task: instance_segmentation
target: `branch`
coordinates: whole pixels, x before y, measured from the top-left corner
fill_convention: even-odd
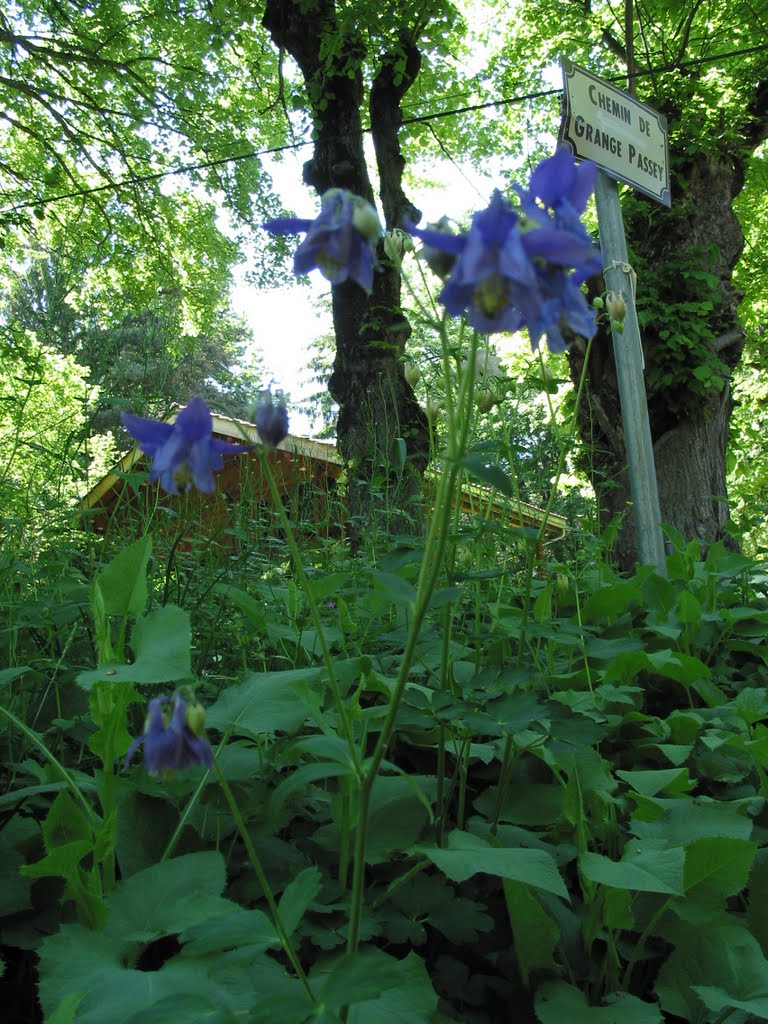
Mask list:
[[[401,38],[399,47],[383,56],[380,68],[371,85],[369,104],[372,135],[381,184],[380,190],[387,228],[401,227],[409,221],[419,221],[421,214],[406,197],[402,188],[402,175],[405,164],[400,145],[398,134],[403,120],[400,102],[417,78],[421,64],[421,53],[417,46],[409,40]]]
[[[730,347],[743,341],[744,339],[744,330],[739,326],[732,329],[724,333],[714,340],[709,347],[715,353],[719,353]]]

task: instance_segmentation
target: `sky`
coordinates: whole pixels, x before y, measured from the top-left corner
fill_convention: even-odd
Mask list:
[[[293,286],[266,290],[260,289],[246,281],[250,263],[246,261],[236,269],[232,300],[233,312],[242,316],[251,329],[257,346],[263,351],[266,370],[265,383],[290,393],[294,400],[315,390],[317,385],[308,382],[306,368],[312,342],[315,338],[332,330],[330,311],[318,312],[315,303],[320,296],[330,296],[330,284],[316,271],[309,276],[309,285],[297,283]],[[468,211],[486,206],[493,188],[501,184],[501,179],[483,178],[472,170],[444,161],[428,172],[440,183],[432,187],[406,191],[409,197],[424,215],[422,222],[438,220],[444,213],[460,221]],[[268,167],[284,205],[300,217],[313,218],[319,211],[319,200],[302,181],[302,168],[306,152],[286,156]],[[291,413],[291,432],[300,436],[312,435],[312,423],[294,409]],[[372,162],[373,153],[367,153],[368,160]],[[297,245],[302,236],[296,236]]]

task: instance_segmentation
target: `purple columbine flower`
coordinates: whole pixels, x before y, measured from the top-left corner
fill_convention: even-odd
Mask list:
[[[588,161],[577,164],[567,146],[560,145],[553,156],[542,161],[533,171],[527,190],[515,186],[529,228],[527,246],[532,256],[538,256],[552,263],[574,268],[573,280],[578,284],[602,270],[601,254],[580,220],[593,191],[597,172],[595,164]]]
[[[211,413],[203,398],[195,397],[178,414],[174,423],[147,419],[123,413],[122,424],[139,443],[139,448],[153,459],[149,481],[159,480],[164,491],[174,494],[187,491],[193,486],[204,492],[212,492],[216,488],[212,472],[223,467],[223,454],[246,452],[247,447],[213,438]]]
[[[529,191],[520,190],[522,211],[516,210],[497,190],[486,209],[474,214],[468,233],[457,236],[431,230],[411,229],[430,248],[454,254],[457,260],[438,298],[452,316],[466,313],[470,324],[481,333],[512,332],[527,327],[534,349],[544,334],[551,349],[561,352],[565,347],[564,328],[589,338],[596,332],[595,317],[578,285],[601,268],[600,255],[579,219],[594,184],[594,168],[590,165],[577,168],[567,148],[539,165],[532,175]]]
[[[332,188],[321,197],[321,212],[315,220],[292,218],[280,218],[268,222],[262,226],[273,234],[282,235],[306,232],[306,237],[297,248],[294,258],[294,271],[298,276],[317,268],[333,285],[352,279],[369,294],[372,290],[374,269],[376,265],[376,243],[383,233],[376,211],[368,202],[346,190]]]
[[[125,756],[125,765],[129,765],[140,745],[144,744],[144,761],[147,771],[151,774],[183,770],[200,764],[209,769],[213,767],[213,755],[207,740],[202,733],[202,725],[198,714],[194,713],[199,706],[190,704],[178,694],[173,699],[172,713],[167,714],[170,698],[163,696],[151,699],[144,734],[134,740]],[[190,720],[197,726],[195,730],[190,725]]]
[[[526,324],[526,315],[536,309],[536,275],[534,266],[525,249],[518,215],[509,202],[496,190],[488,207],[473,216],[469,232],[464,235],[445,234],[429,229],[411,229],[429,248],[456,254],[458,258],[438,297],[451,315],[459,315],[466,311],[470,325],[482,333],[514,332]]]
[[[275,449],[288,435],[289,427],[288,414],[284,397],[278,393],[278,400],[274,404],[272,393],[268,390],[261,393],[260,398],[255,405],[253,413],[253,420],[263,445],[266,449]]]

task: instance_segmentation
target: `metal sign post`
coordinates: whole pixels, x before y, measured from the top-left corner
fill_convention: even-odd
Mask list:
[[[568,144],[577,157],[594,161],[599,166],[595,194],[606,289],[622,295],[627,308],[622,332],[612,331],[614,352],[640,562],[653,565],[663,574],[666,566],[657,483],[644,380],[644,362],[634,294],[634,275],[628,259],[617,181],[622,180],[666,205],[671,206],[665,118],[633,97],[564,60],[565,110],[559,139]]]

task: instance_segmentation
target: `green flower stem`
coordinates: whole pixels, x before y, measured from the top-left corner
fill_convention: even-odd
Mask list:
[[[477,347],[477,335],[473,334],[470,349],[469,371],[462,377],[457,404],[447,403],[448,425],[448,439],[446,463],[440,478],[434,513],[430,521],[416,591],[414,609],[397,679],[389,703],[387,714],[371,757],[365,766],[361,784],[354,856],[351,904],[347,951],[353,953],[357,951],[364,892],[365,855],[371,792],[390,740],[413,662],[419,637],[438,578],[442,572],[456,483],[460,470],[459,462],[468,433],[473,389],[474,360]],[[448,370],[448,347],[444,325],[440,325],[444,367]],[[462,431],[458,431],[455,414],[457,409],[463,414]]]
[[[361,773],[360,758],[355,744],[350,721],[341,693],[316,601],[311,591],[311,586],[302,562],[298,546],[272,471],[265,448],[261,448],[260,452],[262,469],[266,478],[274,505],[281,522],[292,557],[295,570],[308,605],[320,646],[323,661],[339,719],[342,734],[349,747],[351,760],[358,779]]]
[[[310,986],[306,975],[284,926],[272,890],[255,849],[240,810],[230,786],[220,767],[218,759],[214,758],[216,775],[245,847],[250,861],[267,902],[272,920],[284,951],[296,974],[312,1002],[317,1002]]]
[[[94,830],[98,831],[102,824],[101,820],[83,795],[70,773],[55,756],[39,736],[9,710],[0,703],[0,712],[35,746],[39,749],[46,759],[52,764],[85,812]]]
[[[566,457],[570,448],[569,443],[576,431],[578,413],[584,388],[593,339],[588,339],[575,399],[571,423],[561,446],[559,458],[550,493],[541,521],[541,525],[534,542],[529,548],[526,570],[526,584],[518,645],[518,659],[522,658],[527,632],[527,624],[529,619],[533,577],[533,567],[537,552],[543,540],[560,478],[562,474]]]

